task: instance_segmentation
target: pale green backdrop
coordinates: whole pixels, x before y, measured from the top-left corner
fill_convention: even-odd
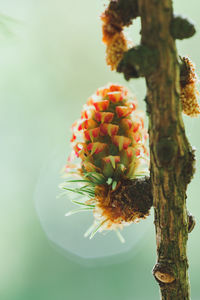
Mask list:
[[[99,16],[104,4],[104,0],[42,0],[1,0],[0,5],[0,12],[20,21],[3,20],[0,24],[0,92],[1,110],[0,127],[1,139],[0,156],[1,160],[0,177],[1,186],[0,247],[0,300],[7,300],[121,300],[134,300],[159,300],[158,286],[151,274],[151,269],[156,262],[154,228],[150,221],[148,232],[143,236],[141,244],[132,248],[133,255],[127,258],[125,253],[118,263],[104,263],[91,266],[86,262],[81,264],[76,258],[71,259],[51,244],[42,227],[35,206],[35,191],[42,166],[47,163],[48,159],[57,148],[62,155],[69,152],[70,125],[80,114],[81,107],[90,94],[109,81],[125,84],[136,94],[140,106],[145,108],[143,100],[145,93],[145,87],[142,79],[126,83],[120,74],[111,73],[105,63],[104,56],[105,48],[101,41],[101,32]],[[200,166],[200,119],[191,119],[184,117],[187,132],[191,142],[197,149],[197,171],[188,191],[188,208],[196,216],[197,226],[190,235],[188,246],[192,295],[193,300],[200,300],[200,261],[199,257],[200,239],[200,215],[199,192]],[[189,55],[196,64],[199,76],[200,60],[200,22],[199,15],[200,5],[197,0],[175,0],[174,4],[176,13],[186,15],[195,22],[198,33],[191,39],[178,42],[178,48],[181,55]],[[136,44],[139,40],[139,20],[129,32]]]

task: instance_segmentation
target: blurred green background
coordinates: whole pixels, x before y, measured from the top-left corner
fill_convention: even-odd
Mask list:
[[[103,9],[104,0],[73,1],[65,0],[45,0],[41,1],[27,0],[5,0],[0,2],[0,12],[20,21],[4,20],[0,22],[0,86],[1,116],[0,120],[1,144],[0,150],[1,164],[0,172],[1,194],[0,232],[1,236],[0,251],[0,300],[79,300],[83,299],[108,300],[132,300],[159,299],[159,288],[150,272],[156,260],[154,228],[151,224],[148,232],[143,238],[141,245],[131,250],[133,255],[126,258],[126,253],[119,262],[89,266],[86,261],[82,264],[75,258],[71,259],[53,247],[43,231],[35,208],[34,195],[41,169],[57,146],[61,154],[69,153],[70,126],[75,119],[79,117],[81,108],[85,101],[98,87],[110,82],[118,82],[129,87],[137,97],[140,107],[145,108],[143,100],[145,93],[145,87],[142,79],[126,83],[120,74],[112,73],[106,65],[104,60],[105,48],[101,41],[101,27],[99,16]],[[196,217],[197,225],[190,235],[188,245],[192,299],[200,300],[199,260],[200,232],[199,222],[200,218],[199,190],[200,168],[200,120],[184,117],[187,133],[191,142],[197,149],[197,172],[188,190],[188,208]],[[200,42],[200,23],[199,14],[200,4],[194,0],[175,0],[174,4],[176,13],[186,15],[195,22],[198,32],[193,39],[177,42],[180,55],[189,55],[196,64],[199,76],[200,58],[199,52]],[[139,19],[128,32],[136,44],[139,40]]]

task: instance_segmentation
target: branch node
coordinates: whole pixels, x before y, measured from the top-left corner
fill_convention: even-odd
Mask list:
[[[193,64],[189,58],[185,57],[183,57],[179,56],[180,60],[180,65],[179,63],[180,69],[180,82],[181,88],[183,88],[187,85],[192,83],[195,82],[196,78],[195,69]]]
[[[196,32],[196,30],[194,24],[189,21],[188,19],[184,18],[181,16],[174,16],[174,18],[172,20],[170,28],[171,35],[172,35],[174,39],[180,39],[180,40],[192,37]]]
[[[158,59],[157,50],[148,48],[148,47],[143,45],[139,45],[139,46],[134,47],[125,52],[123,58],[119,64],[117,68],[117,71],[124,74],[125,79],[128,80],[131,78],[136,78],[143,77],[150,74],[154,71],[157,66],[158,62]]]
[[[153,270],[153,274],[156,280],[157,281],[161,284],[170,284],[175,281],[175,277],[174,273],[172,269],[169,265],[170,264],[158,263],[154,266]]]
[[[177,153],[178,149],[177,143],[169,137],[162,137],[155,146],[156,148],[156,153],[157,159],[161,166],[165,166],[170,167],[173,163]]]
[[[125,0],[127,1],[121,0],[111,0],[107,10],[108,13],[112,15],[113,20],[114,20],[118,21],[114,23],[118,24],[119,20],[121,24],[122,23],[123,26],[127,26],[131,24],[132,23],[132,19],[134,19],[139,16],[138,4],[138,0]]]

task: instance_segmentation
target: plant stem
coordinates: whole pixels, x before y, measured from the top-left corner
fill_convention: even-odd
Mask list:
[[[139,0],[138,2],[142,25],[142,44],[152,49],[157,49],[158,57],[158,66],[149,74],[145,76],[147,87],[147,95],[146,99],[149,117],[150,158],[151,162],[150,168],[155,212],[155,222],[157,249],[157,263],[153,271],[155,278],[159,283],[162,297],[163,300],[190,300],[188,272],[188,263],[186,249],[186,245],[188,237],[188,223],[186,205],[186,191],[187,185],[190,181],[193,174],[193,165],[194,157],[193,152],[185,134],[184,125],[182,119],[181,104],[179,99],[180,87],[180,83],[179,66],[175,42],[170,32],[170,27],[173,16],[172,0]]]

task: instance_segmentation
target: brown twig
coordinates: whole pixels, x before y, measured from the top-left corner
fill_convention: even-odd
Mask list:
[[[153,196],[153,203],[155,211],[155,223],[157,247],[157,263],[154,268],[153,272],[155,279],[159,282],[162,298],[164,300],[190,300],[188,272],[188,263],[186,249],[188,234],[193,226],[191,223],[191,217],[187,216],[186,201],[186,190],[187,186],[194,174],[194,152],[187,139],[182,118],[182,110],[180,98],[180,67],[175,42],[176,38],[182,39],[192,36],[195,32],[194,26],[187,20],[180,17],[174,17],[172,4],[172,0],[139,0],[138,3],[138,13],[141,18],[142,28],[141,32],[142,38],[140,46],[131,49],[125,53],[124,57],[118,66],[118,71],[124,73],[126,79],[142,76],[146,78],[147,92],[146,100],[149,119],[150,155],[151,162],[150,167]]]
[[[157,264],[157,271],[153,273],[159,281],[162,297],[162,299],[190,300],[189,291],[188,265],[186,249],[186,245],[188,237],[188,225],[186,205],[186,189],[188,181],[185,177],[185,164],[191,167],[190,178],[193,174],[193,168],[190,158],[192,151],[191,147],[186,137],[181,112],[181,105],[179,100],[180,86],[179,84],[180,80],[179,67],[175,41],[169,30],[173,17],[172,1],[168,0],[157,1],[139,0],[139,7],[142,23],[142,43],[150,48],[156,48],[158,52],[158,67],[149,75],[145,76],[148,90],[146,99],[150,110],[149,117],[149,134],[150,138],[151,176],[153,191],[155,214],[155,221],[158,259]],[[169,277],[174,280],[165,281],[161,279]],[[157,273],[160,272],[161,276],[158,278]]]

